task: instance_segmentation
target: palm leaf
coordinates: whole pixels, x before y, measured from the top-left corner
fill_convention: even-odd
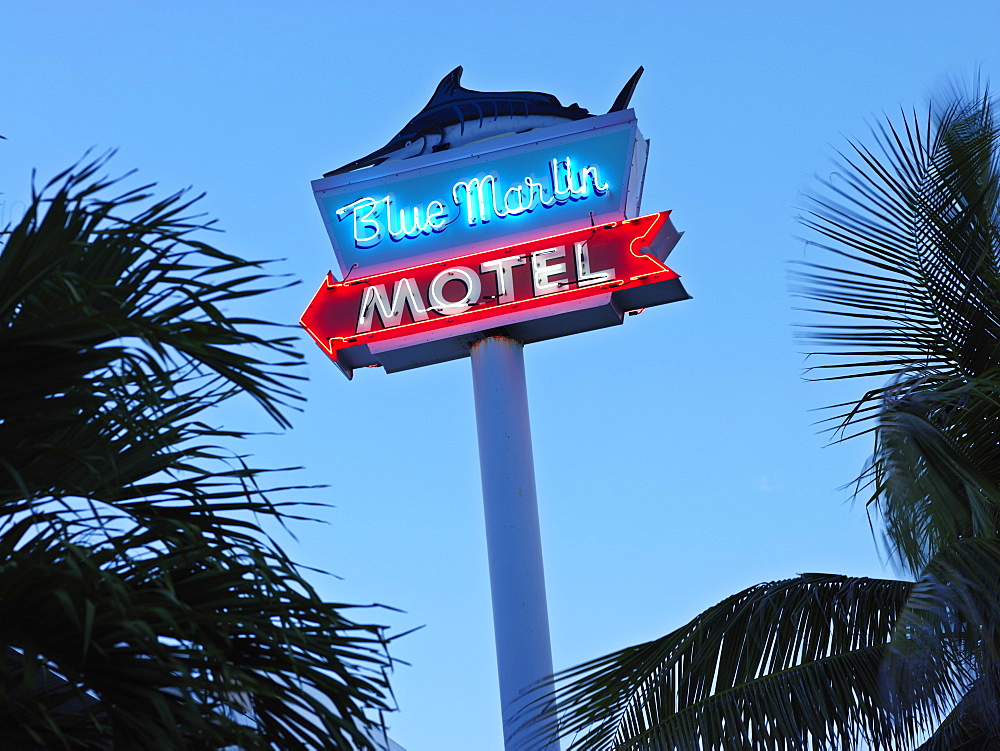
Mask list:
[[[710,608],[688,624],[659,639],[594,660],[556,676],[558,718],[553,710],[543,731],[573,738],[570,749],[762,749],[853,748],[861,738],[869,738],[876,749],[885,736],[913,739],[933,712],[931,707],[912,706],[903,721],[890,716],[882,692],[879,670],[896,616],[906,602],[911,583],[813,574],[749,588]]]
[[[995,751],[1000,747],[1000,743],[995,734],[995,720],[991,719],[995,709],[985,705],[975,686],[966,694],[929,738],[918,747],[917,751]]]
[[[325,602],[280,547],[253,520],[262,515],[282,521],[295,518],[281,495],[294,488],[270,485],[267,474],[227,447],[246,433],[209,424],[204,411],[229,398],[251,398],[282,426],[289,425],[284,411],[298,399],[292,367],[300,360],[289,337],[262,320],[231,317],[227,308],[274,287],[261,265],[221,252],[198,239],[208,225],[186,218],[192,204],[179,195],[156,201],[146,188],[114,194],[115,181],[99,177],[101,160],[61,174],[34,198],[23,220],[0,236],[0,343],[8,365],[0,375],[0,598],[6,611],[0,625],[0,748],[221,748],[235,744],[244,749],[372,748],[366,729],[390,706],[386,641],[379,626],[355,623],[344,615],[352,606]]]
[[[1000,744],[1000,719],[996,714],[1000,693],[1000,621],[995,617],[1000,610],[1000,541],[972,537],[952,542],[937,553],[914,586],[909,599],[897,620],[884,668],[888,686],[897,702],[938,701],[940,706],[951,704],[955,709],[940,731],[941,737],[974,729],[976,735]]]
[[[813,265],[796,275],[799,293],[820,303],[816,311],[834,321],[811,327],[815,342],[833,346],[821,353],[831,359],[817,368],[824,378],[879,376],[889,381],[842,408],[838,421],[845,435],[867,430],[874,432],[874,458],[860,482],[885,521],[887,546],[906,568],[917,575],[942,545],[971,534],[995,537],[1000,527],[996,503],[1000,496],[1000,435],[995,417],[1000,399],[1000,153],[991,97],[984,94],[967,98],[957,95],[925,118],[914,115],[879,128],[874,151],[855,144],[852,155],[842,155],[838,182],[824,182],[824,194],[810,196],[812,211],[802,222],[823,238],[817,245],[844,260],[839,266]]]

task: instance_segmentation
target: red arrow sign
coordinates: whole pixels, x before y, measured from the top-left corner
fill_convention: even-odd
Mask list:
[[[301,317],[301,324],[350,378],[355,367],[381,365],[392,371],[464,356],[468,346],[486,330],[502,327],[522,341],[535,341],[622,322],[624,312],[687,297],[675,273],[662,262],[680,236],[669,221],[669,211],[629,220],[586,228],[517,245],[488,250],[440,262],[338,282],[329,275]]]

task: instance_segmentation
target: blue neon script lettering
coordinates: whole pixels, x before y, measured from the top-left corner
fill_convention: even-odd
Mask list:
[[[593,165],[577,168],[570,157],[549,160],[547,185],[528,176],[504,189],[498,177],[490,174],[456,182],[451,189],[449,198],[458,211],[453,220],[445,203],[439,200],[430,201],[426,206],[397,207],[394,196],[360,198],[335,211],[340,222],[351,216],[355,246],[364,249],[376,246],[387,236],[395,242],[443,231],[449,224],[463,216],[468,226],[484,225],[495,219],[504,219],[531,212],[540,207],[545,208],[607,194],[610,184],[601,178],[599,168]]]
[[[384,237],[383,229],[387,230],[389,236],[396,241],[442,230],[446,225],[447,210],[441,201],[431,201],[423,211],[423,220],[420,206],[409,209],[396,209],[392,195],[379,199],[365,197],[357,200],[335,212],[341,221],[349,214],[353,215],[355,244],[361,248],[370,248],[378,244]],[[380,217],[385,214],[385,228]]]

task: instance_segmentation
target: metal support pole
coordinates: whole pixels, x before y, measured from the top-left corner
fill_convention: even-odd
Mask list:
[[[522,696],[553,672],[541,549],[522,343],[508,336],[490,336],[471,346],[471,355],[488,551],[494,626],[506,751],[558,751],[558,741],[545,745],[510,738],[515,728],[534,719],[541,710],[541,702],[529,713],[523,711]],[[531,694],[532,701],[541,695]]]

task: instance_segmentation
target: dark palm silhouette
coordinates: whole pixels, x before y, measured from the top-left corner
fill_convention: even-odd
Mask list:
[[[257,525],[257,518],[286,519],[284,504],[269,500],[268,476],[225,446],[245,434],[213,425],[209,408],[232,398],[253,400],[281,426],[288,426],[284,411],[297,397],[290,367],[299,359],[288,336],[259,320],[227,317],[227,307],[272,285],[262,267],[203,244],[201,224],[184,217],[192,206],[179,196],[154,201],[146,188],[120,193],[117,182],[99,177],[100,161],[66,171],[33,198],[24,219],[0,233],[0,526],[0,748],[246,749],[366,748],[363,711],[387,707],[386,656],[380,628],[351,622],[343,607],[323,601],[291,560]]]
[[[1000,748],[1000,273],[1000,137],[990,96],[949,94],[946,105],[879,125],[870,147],[858,144],[842,156],[835,177],[812,195],[804,224],[813,231],[827,262],[803,266],[796,276],[797,291],[814,302],[820,321],[811,331],[826,360],[814,373],[822,378],[877,377],[882,384],[841,408],[837,422],[845,439],[860,435],[874,439],[872,460],[859,486],[884,534],[885,547],[913,582],[812,574],[752,587],[725,600],[667,636],[598,659],[556,676],[562,734],[574,749],[919,749],[923,751]],[[556,732],[556,718],[551,716],[546,732]]]

